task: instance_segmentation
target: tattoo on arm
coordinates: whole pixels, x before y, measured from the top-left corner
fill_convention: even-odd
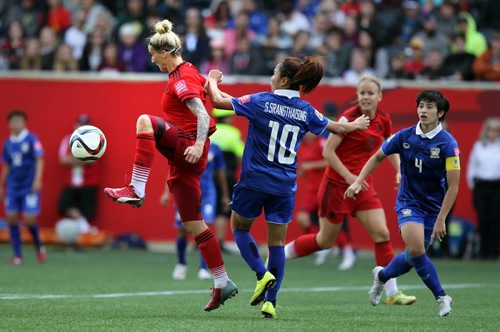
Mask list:
[[[207,112],[203,104],[199,98],[190,98],[185,101],[186,105],[190,110],[197,118],[197,137],[196,139],[197,143],[204,144],[207,138],[210,120],[210,117]]]

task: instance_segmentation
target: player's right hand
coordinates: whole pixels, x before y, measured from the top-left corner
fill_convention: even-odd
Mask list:
[[[168,206],[170,199],[170,193],[167,189],[160,197],[160,204],[164,206]]]
[[[355,121],[354,119],[354,124],[355,124],[357,129],[360,130],[362,130],[367,129],[370,123],[370,121],[369,117],[363,114],[364,115],[359,116]]]
[[[344,178],[348,185],[351,185],[357,180],[357,176],[351,173],[349,175]],[[362,184],[362,190],[364,191],[368,190],[369,186],[368,182],[365,179]]]
[[[356,195],[362,190],[362,184],[357,181],[356,181],[352,184],[351,184],[345,192],[344,195],[344,199],[348,198],[354,200],[356,199]]]
[[[222,82],[224,76],[222,72],[218,70],[214,69],[215,70],[210,70],[209,74],[208,75],[208,79],[213,79],[218,83]]]

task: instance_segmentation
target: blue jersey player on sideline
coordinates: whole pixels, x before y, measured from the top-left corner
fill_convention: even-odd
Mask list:
[[[284,274],[285,259],[284,247],[287,225],[291,221],[294,208],[297,163],[296,154],[302,139],[309,130],[319,136],[326,130],[337,133],[346,133],[359,129],[366,129],[369,124],[369,117],[362,116],[350,123],[339,123],[330,121],[300,97],[300,89],[305,93],[313,91],[323,77],[323,68],[318,57],[306,57],[303,61],[290,57],[276,65],[271,81],[272,92],[265,92],[234,98],[219,90],[217,84],[222,81],[223,76],[220,71],[211,71],[208,76],[208,88],[213,105],[218,108],[234,110],[237,115],[246,117],[249,122],[248,134],[242,160],[242,169],[240,179],[234,189],[230,206],[232,210],[231,223],[234,238],[243,258],[257,275],[257,285],[249,303],[254,306],[264,301],[262,309],[263,317],[276,318],[276,299]],[[263,208],[268,228],[269,259],[266,267],[259,255],[256,243],[249,232],[253,222],[261,213]]]
[[[440,317],[447,316],[451,311],[452,299],[442,288],[435,266],[425,252],[436,237],[440,242],[446,234],[445,219],[449,213],[458,193],[460,173],[459,149],[456,141],[447,131],[443,130],[441,123],[449,109],[449,101],[437,90],[426,90],[419,94],[416,101],[419,120],[416,126],[401,130],[385,142],[376,154],[367,161],[357,179],[345,192],[345,197],[354,199],[361,190],[364,179],[373,172],[386,156],[396,153],[400,153],[401,163],[401,182],[398,192],[395,209],[397,213],[400,231],[407,249],[396,257],[384,268],[378,266],[373,269],[374,282],[369,294],[371,305],[377,305],[386,281],[409,272],[413,266],[425,285],[432,291],[438,303]]]
[[[9,260],[9,264],[16,265],[22,264],[22,247],[19,223],[19,216],[22,212],[25,222],[33,238],[34,245],[37,252],[37,259],[42,264],[46,258],[46,252],[40,241],[39,230],[36,219],[40,211],[40,192],[42,184],[43,160],[44,151],[37,136],[29,132],[26,126],[27,116],[23,111],[15,110],[9,113],[7,118],[11,136],[4,142],[2,156],[2,171],[0,177],[0,200],[4,199],[5,212],[9,227],[10,238],[14,256]]]
[[[225,179],[226,175],[225,171],[226,167],[224,156],[218,145],[211,143],[209,149],[207,166],[200,179],[201,197],[201,211],[203,219],[210,228],[214,227],[217,198],[217,193],[216,180],[221,192],[221,196],[224,203],[229,204],[229,196],[227,184]],[[186,250],[188,242],[187,233],[183,227],[177,208],[175,210],[175,225],[178,230],[177,234],[176,243],[177,263],[172,274],[174,280],[185,280],[187,276]],[[207,268],[206,263],[200,253],[200,266],[197,275],[200,280],[211,280],[212,278]],[[170,195],[170,191],[167,183],[165,190],[160,199],[162,205],[168,205]]]

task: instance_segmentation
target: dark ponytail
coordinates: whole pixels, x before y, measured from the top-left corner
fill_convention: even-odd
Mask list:
[[[324,73],[324,69],[319,57],[317,56],[305,57],[303,61],[294,57],[287,58],[282,62],[280,77],[289,77],[291,81],[290,85],[290,89],[299,90],[301,85],[303,93],[308,93],[314,90],[321,80]]]

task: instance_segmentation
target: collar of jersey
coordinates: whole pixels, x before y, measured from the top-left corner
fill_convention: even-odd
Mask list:
[[[276,89],[273,93],[281,96],[285,96],[291,99],[291,98],[295,97],[300,98],[300,95],[299,91],[295,90],[285,89]]]
[[[424,138],[426,138],[433,139],[441,130],[442,132],[442,126],[440,122],[437,127],[429,132],[424,134],[420,127],[420,120],[417,124],[416,129],[416,134]]]
[[[12,135],[10,136],[10,140],[13,142],[20,142],[24,140],[28,134],[28,130],[25,128],[17,135]]]

